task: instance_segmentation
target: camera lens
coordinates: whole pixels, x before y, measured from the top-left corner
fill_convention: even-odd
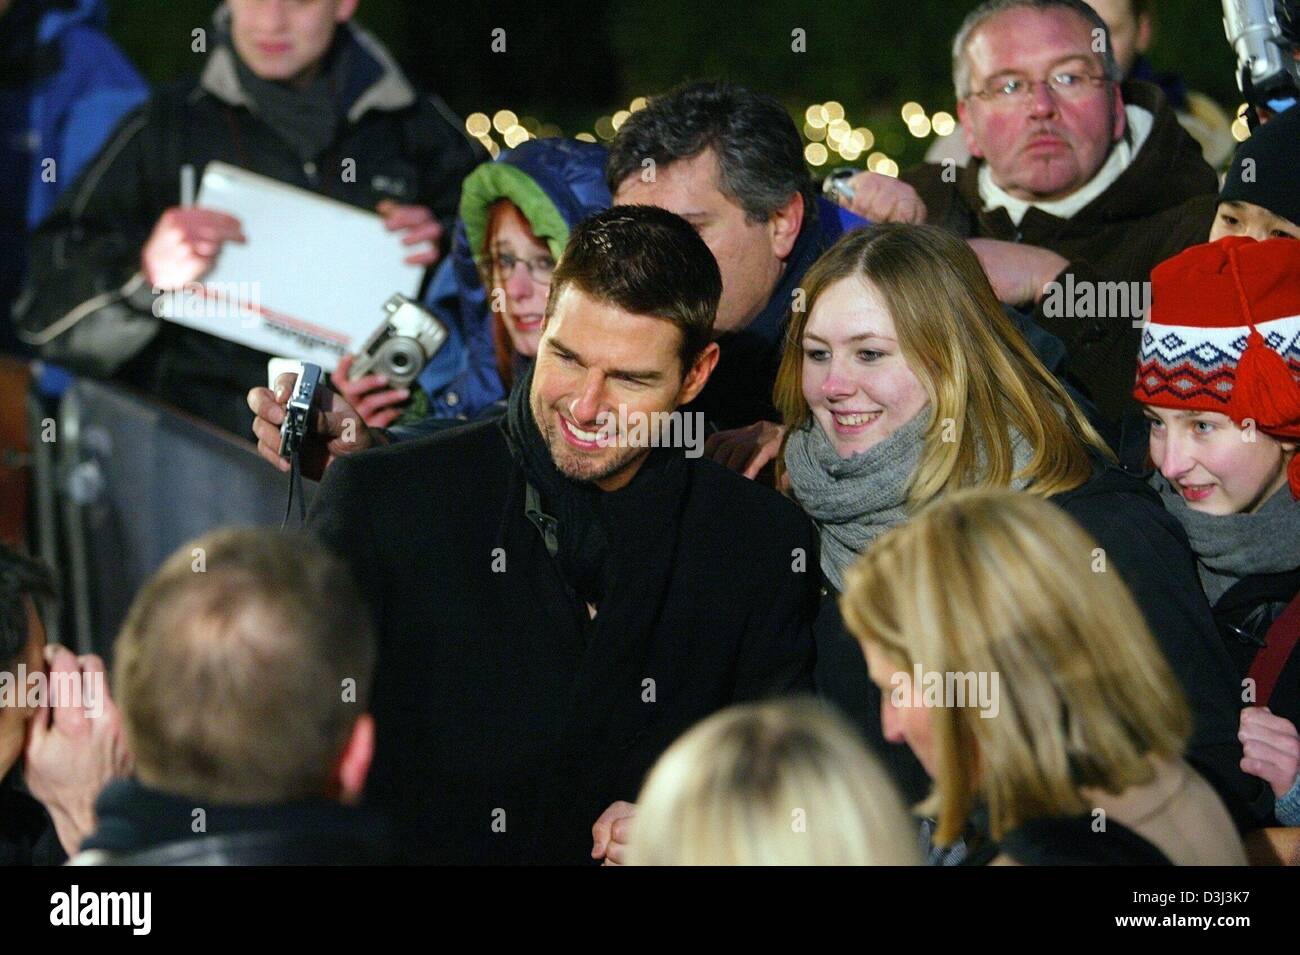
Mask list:
[[[377,355],[376,370],[386,375],[393,387],[403,387],[409,384],[415,379],[428,358],[416,339],[404,336],[396,336],[384,344]]]

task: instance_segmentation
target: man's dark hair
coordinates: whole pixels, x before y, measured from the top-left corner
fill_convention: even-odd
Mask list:
[[[657,207],[638,205],[616,206],[585,219],[573,230],[553,275],[547,309],[548,319],[563,289],[570,284],[589,296],[633,314],[651,316],[673,322],[681,330],[683,339],[679,352],[684,376],[712,338],[714,322],[722,290],[722,279],[714,257],[696,231],[682,218]]]
[[[25,596],[37,601],[42,598],[53,598],[56,593],[53,574],[45,565],[18,553],[4,544],[0,544],[0,668],[13,663],[23,651],[30,637]]]
[[[651,158],[657,167],[693,157],[712,148],[720,169],[719,190],[743,208],[750,222],[764,222],[797,192],[804,196],[805,222],[815,219],[814,190],[804,161],[801,137],[789,114],[774,97],[716,80],[685,85],[651,99],[646,107],[634,113],[623,123],[613,142],[606,168],[606,179],[612,194],[627,177],[644,173],[643,161]]]

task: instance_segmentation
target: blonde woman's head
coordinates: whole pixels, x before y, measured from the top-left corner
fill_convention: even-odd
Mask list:
[[[676,741],[657,762],[643,787],[632,832],[629,859],[635,865],[797,865],[919,864],[916,832],[888,778],[843,720],[813,701],[784,701],[734,706],[703,721]]]
[[[947,844],[961,835],[977,795],[986,803],[994,839],[1032,819],[1081,813],[1087,809],[1079,788],[1096,787],[1115,793],[1153,778],[1149,756],[1181,757],[1190,729],[1189,711],[1173,676],[1130,593],[1095,541],[1057,507],[1032,495],[1003,490],[969,490],[946,496],[879,540],[847,573],[841,607],[846,626],[862,642],[873,681],[880,685],[886,738],[911,745],[936,785],[922,810],[939,818],[936,841]]]
[[[913,476],[908,500],[917,507],[944,491],[970,486],[1009,486],[1014,477],[1027,483],[1032,493],[1046,496],[1080,486],[1093,472],[1092,454],[1107,455],[1106,446],[1059,383],[1038,360],[999,303],[978,260],[968,243],[938,227],[888,224],[847,233],[808,270],[792,312],[773,397],[788,429],[818,425],[842,458],[866,451],[921,414],[928,420],[921,460]],[[1018,472],[1014,466],[1013,432],[1018,432],[1035,453]]]

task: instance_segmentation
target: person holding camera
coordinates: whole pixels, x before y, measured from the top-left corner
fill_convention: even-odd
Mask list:
[[[227,0],[202,36],[210,46],[200,78],[162,89],[124,122],[34,235],[29,274],[14,313],[20,337],[44,357],[85,375],[120,380],[240,436],[246,436],[250,422],[243,397],[251,383],[266,380],[265,353],[159,319],[152,310],[157,296],[199,280],[211,269],[225,243],[244,241],[239,221],[217,210],[176,204],[182,167],[191,165],[199,178],[208,162],[218,160],[380,214],[389,230],[401,233],[412,264],[433,265],[445,227],[450,223],[462,178],[484,157],[440,100],[416,92],[387,51],[368,33],[351,22],[360,0],[321,0],[310,4]],[[344,158],[353,160],[358,174],[349,176]]]
[[[702,443],[685,452],[675,440],[650,442],[636,422],[674,420],[706,384],[719,355],[712,327],[723,283],[712,253],[686,221],[657,207],[619,206],[583,220],[574,228],[554,273],[536,361],[512,389],[504,419],[481,421],[368,453],[342,455],[326,472],[307,523],[331,549],[349,561],[379,621],[379,650],[374,698],[377,740],[369,803],[392,816],[400,842],[416,862],[621,862],[618,824],[658,755],[691,724],[732,702],[811,688],[813,648],[810,626],[816,606],[815,538],[811,524],[789,500],[699,457]],[[265,388],[251,393],[264,453],[284,411]],[[324,409],[303,445],[340,440],[338,411]]]
[[[550,282],[559,254],[578,220],[610,206],[610,195],[604,181],[605,148],[572,139],[547,138],[528,141],[474,170],[464,181],[450,256],[440,264],[422,303],[447,332],[447,340],[423,366],[399,377],[381,372],[356,375],[357,356],[344,357],[330,382],[371,428],[397,425],[393,437],[409,437],[502,409],[504,396],[528,368],[536,355]]]

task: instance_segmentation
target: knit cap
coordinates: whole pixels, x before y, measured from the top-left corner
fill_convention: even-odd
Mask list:
[[[1300,109],[1297,105],[1257,128],[1250,137],[1238,146],[1219,195],[1219,202],[1234,201],[1247,202],[1261,207],[1300,226]]]
[[[1300,440],[1300,239],[1273,239],[1261,243],[1248,237],[1230,236],[1215,242],[1192,247],[1155,267],[1151,275],[1151,308],[1143,332],[1134,397],[1141,403],[1165,408],[1223,413],[1243,429],[1250,421],[1258,431],[1283,440]],[[1289,465],[1288,477],[1293,496],[1300,500],[1300,454],[1296,454]]]

